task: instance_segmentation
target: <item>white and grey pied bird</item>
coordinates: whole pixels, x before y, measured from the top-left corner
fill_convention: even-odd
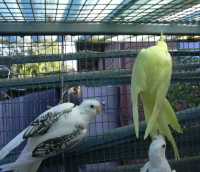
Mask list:
[[[91,120],[95,118],[97,114],[101,113],[101,105],[99,101],[93,99],[89,99],[83,101],[79,106],[75,106],[71,103],[63,103],[51,108],[40,115],[25,129],[6,145],[0,152],[0,160],[7,156],[13,149],[20,145],[23,141],[27,141],[26,145],[16,161],[13,163],[7,164],[0,166],[2,171],[27,172],[36,172],[43,160],[49,157],[64,151],[72,149],[76,145],[87,135],[88,125]]]
[[[155,137],[150,145],[148,154],[149,158],[149,160],[140,170],[140,172],[176,172],[175,170],[171,170],[171,168],[167,160],[165,155],[166,145],[165,139],[160,135],[159,135]]]

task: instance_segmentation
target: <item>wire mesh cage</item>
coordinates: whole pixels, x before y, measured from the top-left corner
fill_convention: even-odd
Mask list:
[[[42,0],[30,1],[20,1],[16,3],[15,1],[11,0],[8,1],[2,0],[1,11],[1,16],[0,20],[8,22],[69,22],[78,23],[82,22],[95,23],[101,22],[108,23],[112,22],[119,23],[169,23],[173,22],[193,24],[199,22],[199,15],[198,17],[199,5],[198,0],[187,1],[179,0],[153,0],[149,1],[143,0],[137,1],[137,2],[129,0],[124,1],[122,0],[94,0],[96,1],[88,0],[82,0],[66,1],[62,0],[58,2],[54,0],[48,0],[40,1]]]
[[[100,172],[128,172],[138,171],[142,164],[147,161],[147,155],[150,139],[145,140],[141,137],[136,139],[133,127],[131,95],[130,87],[132,67],[136,57],[141,49],[153,46],[160,38],[160,32],[166,33],[166,41],[173,59],[173,67],[172,82],[167,96],[176,112],[184,131],[182,135],[176,135],[176,140],[182,159],[176,162],[173,158],[173,152],[171,147],[167,146],[167,155],[173,168],[177,171],[191,172],[200,170],[199,143],[200,110],[199,106],[200,98],[200,34],[199,30],[200,6],[198,0],[185,1],[181,0],[153,0],[149,1],[143,0],[74,0],[68,1],[40,0],[24,1],[2,0],[0,4],[0,121],[0,149],[4,146],[13,138],[25,128],[40,114],[51,107],[63,102],[71,102],[78,106],[84,99],[94,98],[100,101],[104,106],[104,111],[94,120],[90,122],[88,134],[74,149],[60,153],[56,156],[46,159],[42,164],[39,171]],[[25,143],[12,151],[0,164],[15,161]],[[140,103],[141,122],[142,126],[140,132],[144,133],[145,125],[142,121],[144,120],[144,112]]]
[[[133,171],[139,164],[144,162],[147,157],[147,153],[149,140],[145,141],[141,138],[138,140],[135,139],[132,126],[132,115],[130,95],[130,80],[132,65],[137,54],[141,49],[155,44],[159,37],[154,35],[55,35],[45,36],[43,35],[32,36],[1,36],[2,44],[0,53],[2,56],[0,63],[7,66],[10,70],[10,74],[9,79],[2,79],[0,86],[2,91],[6,96],[2,96],[1,105],[1,146],[5,145],[8,141],[28,125],[36,117],[50,106],[58,104],[61,100],[66,101],[71,101],[78,104],[84,99],[91,98],[96,98],[105,104],[105,110],[96,120],[91,122],[88,135],[74,152],[66,153],[48,160],[44,162],[41,171],[49,170],[56,171]],[[167,35],[167,41],[170,52],[173,57],[174,65],[172,81],[172,85],[168,95],[169,99],[173,102],[173,107],[178,111],[199,106],[199,52],[200,46],[198,37],[194,37]],[[184,134],[177,136],[177,141],[181,154],[186,160],[178,165],[174,162],[176,169],[182,169],[183,163],[188,165],[188,169],[192,168],[190,163],[193,162],[190,158],[198,161],[199,149],[199,108],[183,111],[178,114],[181,122],[185,129]],[[17,148],[11,155],[4,162],[13,161],[16,157],[21,148]],[[69,90],[74,91],[75,87],[77,99],[70,99]],[[168,146],[168,157],[173,158],[172,150]]]

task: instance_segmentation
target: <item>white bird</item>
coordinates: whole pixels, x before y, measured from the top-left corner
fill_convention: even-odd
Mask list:
[[[149,160],[140,170],[140,172],[176,172],[175,170],[171,170],[171,168],[167,160],[165,155],[166,145],[165,139],[160,135],[155,137],[150,145],[148,155],[149,156]]]
[[[40,115],[25,129],[6,145],[0,152],[0,160],[7,156],[12,150],[18,146],[27,139],[27,143],[23,150],[17,159],[14,163],[7,164],[0,166],[3,171],[26,172],[36,172],[43,160],[49,157],[64,151],[72,149],[76,145],[86,136],[89,122],[97,116],[101,111],[101,105],[99,101],[93,99],[85,100],[78,106],[75,106],[71,103],[63,103],[51,108]]]

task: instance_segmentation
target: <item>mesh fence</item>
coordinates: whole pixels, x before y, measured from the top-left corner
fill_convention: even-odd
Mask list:
[[[62,101],[71,101],[78,105],[83,100],[89,98],[95,98],[101,101],[105,106],[104,112],[90,123],[88,135],[78,147],[75,151],[57,156],[44,162],[41,171],[77,171],[86,172],[95,171],[99,172],[108,171],[114,171],[137,170],[138,164],[142,163],[146,160],[149,141],[141,138],[137,141],[133,133],[132,122],[132,115],[130,95],[130,79],[132,67],[135,58],[140,49],[155,45],[159,37],[154,35],[52,35],[46,36],[42,35],[26,36],[8,36],[0,35],[0,73],[1,77],[0,84],[1,95],[0,108],[0,147],[2,147],[18,133],[23,129],[36,117],[51,106],[54,106]],[[180,36],[168,35],[166,38],[174,62],[172,84],[169,91],[168,96],[175,110],[180,111],[190,109],[178,114],[185,131],[183,135],[177,135],[177,143],[181,153],[182,157],[186,159],[184,162],[175,163],[178,169],[185,165],[189,165],[187,171],[194,168],[200,168],[193,165],[198,159],[200,149],[199,144],[199,111],[200,94],[199,90],[200,72],[200,36],[197,35],[191,36],[184,35]],[[3,162],[9,162],[14,160],[23,146],[16,149]],[[168,146],[168,157],[173,159],[171,147]],[[69,96],[71,91],[76,95],[74,99]],[[188,158],[196,158],[193,162]],[[143,114],[142,107],[139,112]]]
[[[199,22],[199,14],[200,8],[198,0],[192,0],[188,1],[180,0],[149,0],[151,1],[143,0],[134,1],[130,0],[80,0],[66,1],[62,0],[58,1],[54,0],[41,0],[29,1],[23,0],[19,1],[9,0],[1,0],[0,13],[0,21],[7,22],[62,22],[71,23],[69,22],[78,23],[82,22],[89,23],[87,22],[97,23],[101,22],[102,23],[169,23],[173,22],[177,23],[198,24]]]

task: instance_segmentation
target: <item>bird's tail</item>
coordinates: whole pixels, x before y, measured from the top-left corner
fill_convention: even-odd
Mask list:
[[[165,98],[163,105],[163,108],[166,120],[168,122],[168,126],[169,124],[173,129],[179,133],[182,133],[183,131],[179,123],[176,115],[168,100]]]
[[[170,130],[169,125],[176,131],[179,133],[182,133],[182,129],[179,123],[178,122],[176,115],[170,104],[166,98],[163,103],[162,110],[163,110],[161,115],[159,116],[158,121],[158,129],[161,134],[167,137],[168,140],[171,144],[173,148],[176,160],[180,158],[179,152],[178,154],[178,149],[174,138]]]
[[[21,172],[37,172],[37,171],[39,167],[42,162],[41,158],[40,160],[28,161],[15,161],[17,162],[7,164],[0,166],[1,171],[4,172],[8,171]]]
[[[24,141],[23,137],[24,133],[26,130],[26,129],[24,130],[13,139],[5,146],[0,150],[0,160],[6,157],[12,150],[18,146]]]

